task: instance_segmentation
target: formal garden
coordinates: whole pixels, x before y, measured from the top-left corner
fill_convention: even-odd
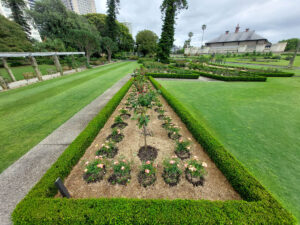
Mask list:
[[[188,9],[188,0],[162,0],[159,8],[162,18],[162,28],[160,37],[149,29],[137,31],[135,39],[128,23],[116,20],[121,8],[120,0],[106,0],[107,14],[91,13],[82,15],[68,9],[61,0],[38,0],[27,10],[23,0],[0,0],[13,11],[10,19],[0,15],[0,140],[0,192],[0,223],[7,224],[144,224],[297,224],[300,218],[299,177],[299,114],[299,54],[300,42],[297,38],[288,40],[287,52],[277,54],[270,52],[259,52],[195,55],[184,55],[184,48],[191,47],[193,32],[189,32],[183,48],[176,50],[175,42],[176,20],[180,12]],[[32,40],[27,18],[31,18],[40,33],[41,41]],[[207,25],[202,26],[202,44]]]

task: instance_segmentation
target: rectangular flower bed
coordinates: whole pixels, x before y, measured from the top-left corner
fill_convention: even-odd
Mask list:
[[[118,131],[112,136],[124,135],[124,142],[128,137],[130,141],[122,146],[121,142],[117,147],[127,149],[123,153],[126,160],[115,158],[107,168],[107,175],[127,173],[130,164],[131,176],[127,185],[117,184],[106,184],[107,180],[103,177],[99,184],[95,183],[86,184],[83,175],[93,170],[102,171],[106,162],[102,162],[101,154],[96,160],[94,155],[104,143],[109,148],[108,144],[105,140],[111,133],[107,131],[118,111],[115,110],[131,86],[131,81],[124,86],[67,149],[37,184],[16,208],[13,214],[13,220],[15,224],[166,224],[295,224],[295,220],[249,172],[208,132],[191,115],[181,104],[152,78],[150,78],[155,87],[161,90],[163,96],[170,106],[161,99],[167,114],[181,127],[181,135],[192,140],[191,152],[207,164],[200,164],[207,169],[207,186],[216,189],[212,197],[205,195],[205,182],[203,187],[195,187],[183,176],[176,187],[170,187],[166,184],[164,179],[157,180],[166,169],[172,169],[180,159],[169,155],[179,143],[168,144],[163,147],[167,139],[164,128],[152,128],[150,123],[148,133],[153,136],[148,138],[149,145],[160,146],[159,151],[167,151],[166,155],[158,153],[159,165],[156,170],[157,182],[147,188],[140,186],[133,179],[137,176],[134,164],[140,164],[139,170],[152,172],[152,165],[145,161],[143,167],[135,155],[138,151],[137,147],[142,145],[142,140],[130,135],[137,132],[141,135],[142,131],[136,127],[131,130]],[[60,198],[54,184],[57,177],[61,177],[75,198],[70,199]],[[195,170],[199,165],[188,159],[182,170]],[[187,196],[179,194],[179,188],[189,191],[200,190],[197,197],[193,195]],[[221,190],[218,196],[216,188],[208,185],[216,174],[222,178],[211,183]],[[163,192],[155,193],[157,187],[164,187],[167,192],[171,191],[175,196]],[[86,161],[99,160],[94,165]],[[151,114],[156,116],[163,111],[158,111]],[[163,137],[162,139],[154,138],[155,134]],[[130,192],[129,187],[138,189]],[[206,152],[201,151],[200,143]],[[165,157],[167,161],[160,163]],[[127,121],[128,124],[137,121]],[[77,181],[72,181],[72,175]],[[226,201],[212,201],[217,199]],[[147,190],[153,191],[150,195]]]

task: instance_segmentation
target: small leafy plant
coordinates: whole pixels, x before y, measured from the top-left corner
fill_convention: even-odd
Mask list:
[[[104,145],[103,143],[102,146],[96,153],[97,156],[100,156],[110,158],[114,158],[118,151],[118,148],[117,148],[115,143],[113,141],[109,140],[107,140]]]
[[[195,156],[194,158],[184,165],[185,167],[185,171],[186,179],[195,186],[203,185],[205,180],[205,175],[207,174],[205,169],[207,166],[208,165],[204,162],[199,161],[198,157]]]
[[[180,179],[180,176],[182,172],[179,167],[179,159],[175,156],[174,156],[170,159],[165,159],[163,163],[164,167],[163,176],[165,182],[171,186],[175,186],[179,183]]]
[[[169,116],[165,116],[164,119],[164,124],[163,122],[162,127],[168,130],[170,127],[170,126],[174,125],[170,122],[172,122],[172,120]]]
[[[145,163],[144,161],[141,167],[140,172],[138,176],[138,180],[140,184],[144,187],[146,187],[154,184],[156,180],[156,166],[153,165],[153,162],[149,161],[146,161]]]
[[[190,151],[191,147],[190,146],[191,142],[190,142],[191,139],[188,140],[190,141],[185,141],[181,138],[180,139],[176,141],[175,153],[179,158],[183,160],[189,158],[190,158]]]
[[[107,140],[112,141],[118,143],[122,141],[124,137],[125,136],[121,133],[120,129],[114,128],[112,130],[111,136],[110,134],[107,138]]]
[[[169,138],[170,138],[174,140],[176,140],[180,138],[181,136],[179,132],[180,131],[179,127],[173,124],[172,125],[168,127],[168,134]]]
[[[130,182],[131,177],[130,172],[131,174],[131,166],[130,162],[123,158],[121,158],[118,160],[113,161],[112,166],[113,171],[113,175],[109,178],[109,182],[113,184],[118,184],[125,185]]]
[[[86,167],[84,171],[84,175],[83,176],[84,180],[88,183],[92,183],[94,182],[101,181],[106,173],[106,165],[105,161],[101,158],[97,157],[96,160],[90,163],[88,162],[85,163]]]

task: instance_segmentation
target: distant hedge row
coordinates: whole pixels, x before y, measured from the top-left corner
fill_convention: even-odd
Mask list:
[[[198,79],[200,75],[198,74],[179,74],[173,73],[175,74],[171,73],[146,73],[146,76],[151,76],[155,78],[166,78],[183,79]]]
[[[64,179],[69,175],[72,169],[78,162],[99,132],[103,127],[131,86],[131,80],[119,91],[90,123],[87,127],[64,152],[24,199],[18,204],[12,216],[14,224],[32,224],[36,225],[61,224],[70,224],[74,225],[85,224],[296,224],[294,219],[240,164],[198,121],[194,119],[186,109],[151,77],[150,78],[155,87],[161,90],[163,95],[189,129],[199,143],[201,143],[212,159],[245,201],[218,201],[196,200],[147,200],[114,198],[110,199],[105,198],[95,199],[76,199],[54,198],[57,192],[54,183],[57,177]]]
[[[241,69],[239,70],[245,69],[251,71],[256,74],[260,76],[271,77],[291,77],[295,75],[294,73],[290,72],[286,72],[278,70],[279,71],[264,71],[257,69],[244,67],[238,66],[225,65],[223,64],[221,65],[213,63],[210,63],[210,65],[222,67],[226,68]],[[243,73],[247,74],[247,72],[245,71],[240,71]]]
[[[224,76],[215,74],[205,73],[207,72],[194,71],[196,72],[200,75],[205,77],[212,78],[217,80],[228,81],[247,81],[260,82],[264,82],[268,79],[266,77],[260,76]]]

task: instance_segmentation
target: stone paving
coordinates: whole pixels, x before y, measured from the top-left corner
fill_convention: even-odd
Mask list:
[[[88,105],[76,114],[70,119],[28,152],[12,165],[0,174],[0,225],[7,225],[12,224],[10,216],[16,206],[25,196],[30,190],[41,178],[44,174],[72,142],[84,129],[87,125],[99,112],[130,78],[129,74],[119,81]]]

